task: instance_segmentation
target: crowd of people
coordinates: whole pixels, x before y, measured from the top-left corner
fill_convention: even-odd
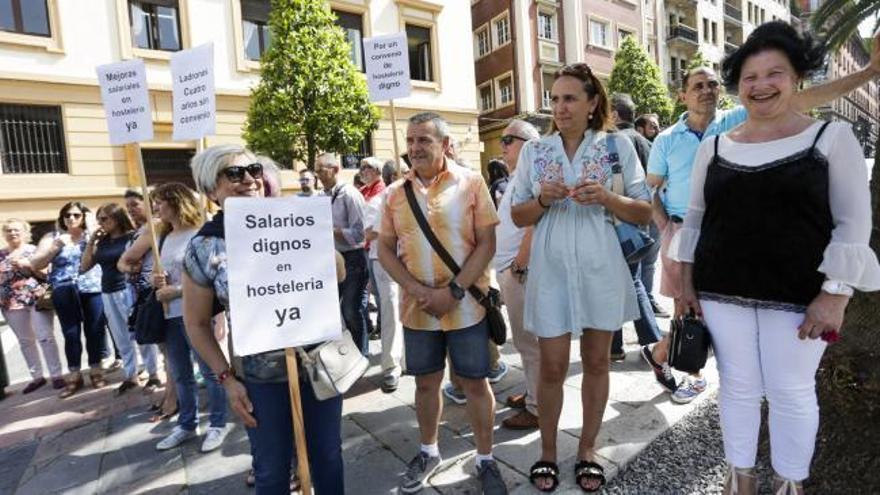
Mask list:
[[[661,133],[657,115],[637,115],[631,96],[607,93],[602,81],[582,62],[558,69],[551,89],[552,127],[544,136],[532,123],[513,118],[502,131],[500,159],[489,162],[489,181],[461,160],[447,122],[435,113],[419,113],[408,119],[404,167],[372,156],[361,160],[357,186],[343,182],[336,154],[320,153],[313,169],[299,172],[299,197],[330,197],[342,319],[362,354],[368,355],[371,335],[381,340],[382,392],[394,393],[403,374],[414,376],[419,446],[398,482],[401,493],[418,493],[442,462],[438,435],[444,397],[465,406],[476,447],[476,472],[483,494],[508,493],[492,452],[495,397],[490,387],[509,371],[491,337],[484,302],[473,295],[490,289],[493,270],[504,301],[513,345],[522,357],[524,391],[504,401],[517,412],[501,421],[507,429],[540,429],[541,454],[530,470],[530,481],[539,491],[552,492],[560,483],[557,436],[572,342],[576,340],[582,367],[582,425],[573,477],[583,492],[598,492],[607,481],[595,445],[608,398],[610,361],[625,359],[621,327],[634,320],[642,357],[674,402],[689,403],[708,387],[700,372],[677,378],[668,364],[669,344],[656,319],[671,316],[652,298],[655,264],[661,258],[660,293],[675,300],[674,317],[692,314],[704,320],[710,332],[720,377],[720,406],[724,451],[729,466],[724,494],[757,494],[755,472],[761,401],[768,399],[774,493],[799,495],[812,458],[818,422],[814,375],[830,335],[840,331],[847,303],[854,290],[880,290],[880,265],[868,244],[871,226],[870,199],[861,149],[848,125],[815,121],[804,112],[850,91],[880,73],[880,50],[875,49],[870,66],[852,76],[802,91],[799,84],[820,64],[824,54],[813,39],[778,21],[761,25],[724,61],[721,80],[706,66],[685,73],[679,96],[688,111]],[[0,308],[18,340],[32,379],[22,392],[28,394],[47,384],[39,352],[62,399],[73,396],[85,386],[81,365],[84,339],[91,387],[105,387],[107,369],[122,369],[118,395],[142,385],[147,394],[161,387],[160,363],[169,377],[154,420],[177,417],[177,425],[155,448],[172,449],[197,435],[199,398],[195,365],[208,390],[210,414],[201,449],[208,452],[221,446],[227,431],[227,404],[247,428],[254,464],[246,479],[261,494],[289,493],[298,485],[284,350],[239,357],[231,345],[228,320],[229,292],[222,204],[228,197],[280,197],[282,189],[277,164],[238,145],[217,145],[198,153],[190,163],[197,192],[180,183],[159,184],[147,198],[129,190],[123,204],[106,203],[94,212],[78,201],[62,206],[54,230],[32,245],[29,223],[11,218],[1,223],[6,246],[0,252]],[[345,493],[341,441],[342,395],[319,401],[308,378],[300,381],[310,474],[317,494]],[[163,305],[163,344],[139,343],[132,331],[131,311],[151,296]],[[614,223],[638,224],[656,243],[638,262],[626,262]],[[717,109],[722,83],[743,105],[724,111]],[[54,315],[60,321],[68,373],[64,373],[53,333]],[[460,269],[449,269],[423,229],[431,231]],[[143,202],[151,200],[155,216],[149,219]],[[370,314],[371,296],[378,312],[374,325]],[[212,212],[200,204],[200,194],[213,204]]]

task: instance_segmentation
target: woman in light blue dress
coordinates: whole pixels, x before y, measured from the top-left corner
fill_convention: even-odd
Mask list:
[[[643,171],[629,139],[605,132],[612,129],[608,99],[601,83],[585,63],[568,65],[557,72],[551,94],[554,122],[552,135],[526,144],[522,149],[513,184],[514,189],[512,218],[519,227],[535,225],[529,275],[526,285],[524,327],[538,337],[541,353],[541,373],[537,399],[542,443],[542,459],[531,468],[531,480],[540,491],[552,491],[558,483],[556,438],[563,397],[562,386],[567,374],[572,337],[580,337],[580,352],[583,365],[583,426],[575,472],[576,483],[586,492],[598,491],[605,482],[602,466],[595,462],[595,443],[608,397],[610,345],[614,331],[625,322],[639,318],[639,312],[633,282],[611,220],[612,213],[622,221],[643,225],[650,221],[651,208]],[[612,193],[613,167],[619,163],[622,169],[622,194]],[[611,153],[608,145],[609,139],[615,139]]]

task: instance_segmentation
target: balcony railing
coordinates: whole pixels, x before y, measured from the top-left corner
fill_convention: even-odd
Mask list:
[[[725,51],[725,55],[728,55],[732,53],[737,49],[738,49],[738,45],[735,44],[730,42],[725,42],[724,47]]]
[[[676,39],[676,38],[691,42],[694,44],[698,44],[698,34],[696,29],[682,24],[678,24],[670,27],[669,35],[668,39]]]
[[[742,24],[742,10],[728,3],[724,3],[724,12],[726,16]]]

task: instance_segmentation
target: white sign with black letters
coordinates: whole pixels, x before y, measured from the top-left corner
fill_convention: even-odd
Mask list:
[[[406,97],[411,94],[410,72],[406,32],[402,32],[394,34],[374,37],[363,40],[367,81],[371,101],[383,101]]]
[[[96,69],[112,145],[118,145],[153,140],[153,128],[144,60],[136,59],[128,61],[98,66]]]
[[[173,85],[173,140],[194,140],[215,133],[216,107],[213,55],[213,43],[207,43],[191,49],[179,51],[172,54],[170,63]]]
[[[224,205],[224,216],[232,339],[236,354],[243,356],[341,338],[342,327],[337,286],[334,242],[330,197],[255,198],[228,198]]]

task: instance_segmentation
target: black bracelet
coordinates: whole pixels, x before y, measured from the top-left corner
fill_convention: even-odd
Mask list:
[[[538,196],[536,199],[537,203],[544,209],[546,209],[550,206],[548,205],[544,205],[541,200],[541,195],[540,192]]]

